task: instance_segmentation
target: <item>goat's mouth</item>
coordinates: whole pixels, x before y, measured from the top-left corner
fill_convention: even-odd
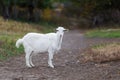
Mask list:
[[[62,37],[62,35],[60,35],[59,38],[59,43],[61,41]]]
[[[62,37],[62,35],[60,35],[60,40]]]
[[[59,46],[62,39],[62,35],[60,35],[59,38],[59,44],[58,44]]]
[[[60,35],[58,39],[58,49],[59,51],[60,47],[62,39],[62,35]]]

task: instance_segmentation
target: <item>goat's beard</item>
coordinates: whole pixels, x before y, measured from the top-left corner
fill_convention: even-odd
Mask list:
[[[58,50],[62,49],[61,48],[62,39],[62,35],[60,35],[58,39]]]

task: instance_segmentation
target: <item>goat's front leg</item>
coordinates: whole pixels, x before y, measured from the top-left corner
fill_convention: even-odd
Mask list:
[[[50,67],[54,68],[53,63],[52,65],[53,54],[54,56],[54,51],[50,50],[48,52],[49,56],[48,63]]]
[[[33,50],[30,56],[30,64],[32,67],[36,67],[35,66],[32,61],[32,58]]]

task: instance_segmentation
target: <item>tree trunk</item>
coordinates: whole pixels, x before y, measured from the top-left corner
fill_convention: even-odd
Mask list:
[[[32,0],[29,2],[28,9],[28,13],[29,17],[28,20],[30,21],[34,21],[34,8],[35,6],[33,0]]]
[[[15,4],[13,7],[13,18],[16,19],[18,18],[18,13],[17,6]]]
[[[3,18],[6,20],[8,20],[9,16],[9,7],[7,6],[3,6]]]

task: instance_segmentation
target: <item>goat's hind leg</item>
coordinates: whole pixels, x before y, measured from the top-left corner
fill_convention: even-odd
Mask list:
[[[31,57],[32,51],[29,49],[25,49],[25,53],[26,53],[25,57],[26,61],[26,65],[31,68],[32,67],[31,62]]]

